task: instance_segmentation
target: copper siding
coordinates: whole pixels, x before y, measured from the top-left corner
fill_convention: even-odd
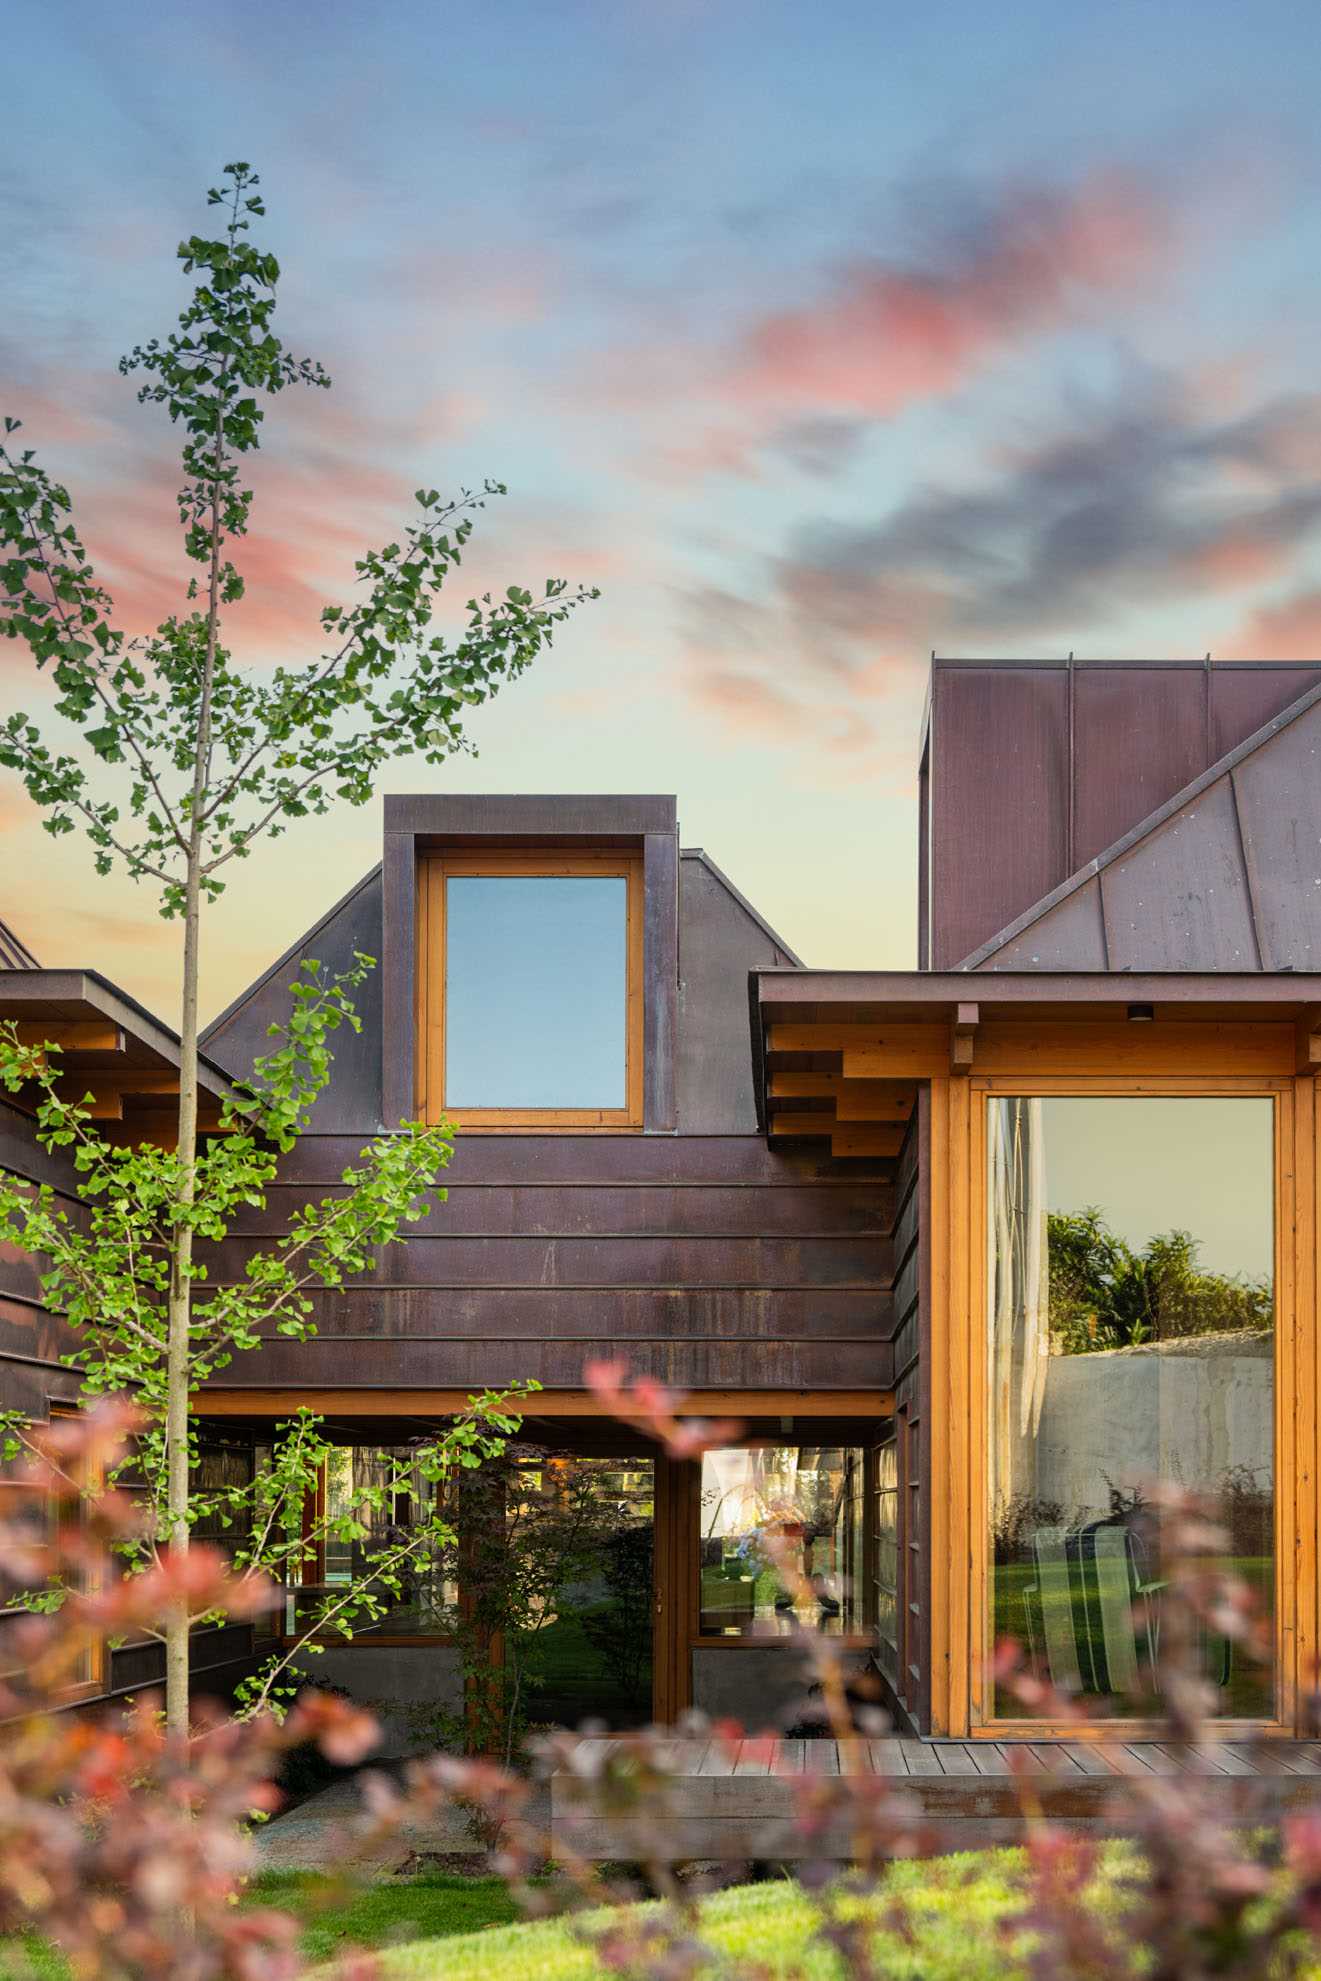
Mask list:
[[[933,664],[929,742],[931,839],[930,954],[919,959],[924,968],[955,968],[1036,907],[1048,895],[1321,680],[1321,665],[1310,663],[1104,662],[965,662],[937,659]]]

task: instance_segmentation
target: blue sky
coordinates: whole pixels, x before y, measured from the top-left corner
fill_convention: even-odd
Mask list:
[[[634,3],[531,6],[162,5],[147,15],[10,0],[5,25],[10,87],[0,159],[0,401],[73,490],[90,549],[133,627],[157,620],[180,599],[170,434],[114,370],[121,350],[168,325],[184,292],[172,248],[206,220],[203,192],[229,157],[261,170],[289,343],[326,361],[336,390],[274,407],[233,646],[256,666],[308,650],[319,604],[346,597],[355,547],[389,539],[418,483],[508,482],[477,540],[471,576],[483,583],[583,577],[604,591],[532,677],[474,722],[480,757],[449,774],[461,788],[675,790],[686,842],[706,846],[808,961],[846,966],[913,962],[913,779],[928,651],[1309,657],[1321,650],[1321,395],[1316,376],[1321,150],[1315,111],[1321,15],[1299,5],[929,6]],[[92,881],[78,845],[45,840],[13,791],[0,793],[1,907],[45,962],[94,962],[168,1014],[174,1003],[172,948],[142,893]],[[208,1005],[218,1007],[375,858],[375,808],[297,831],[245,867],[209,923]],[[21,655],[4,653],[3,706],[35,700]],[[392,789],[434,781],[404,768]]]

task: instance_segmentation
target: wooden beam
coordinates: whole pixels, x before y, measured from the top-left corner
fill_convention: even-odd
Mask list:
[[[771,1100],[786,1099],[833,1100],[838,1111],[847,1100],[853,1110],[865,1103],[872,1111],[860,1118],[891,1120],[906,1119],[914,1103],[916,1090],[912,1084],[881,1081],[860,1082],[847,1080],[841,1071],[771,1068],[767,1077],[767,1093]]]
[[[849,1080],[841,1076],[840,1087],[835,1105],[836,1119],[842,1122],[908,1123],[916,1100],[916,1088],[889,1082],[866,1080]]]
[[[847,1051],[843,1054],[843,1070],[847,1079],[925,1080],[946,1075],[949,1070],[950,1047],[947,1027],[941,1027],[937,1039],[911,1043],[899,1042]]]
[[[978,1003],[973,1002],[959,1002],[956,1007],[956,1013],[951,1029],[950,1071],[955,1074],[966,1074],[971,1072],[973,1063],[974,1041],[980,1015]]]
[[[101,1088],[100,1084],[80,1083],[76,1081],[61,1082],[60,1098],[83,1109],[89,1119],[101,1121],[121,1121],[124,1113],[122,1094]]]
[[[195,1390],[189,1404],[194,1414],[212,1417],[286,1417],[303,1406],[319,1414],[383,1417],[460,1414],[468,1409],[471,1389],[260,1388],[255,1387]],[[710,1417],[883,1418],[894,1414],[895,1398],[892,1390],[868,1388],[848,1390],[706,1389],[683,1391],[680,1415]],[[521,1413],[542,1418],[610,1418],[594,1394],[580,1390],[541,1390],[526,1397]]]
[[[1299,1074],[1317,1074],[1321,1069],[1321,1007],[1309,1006],[1299,1016],[1295,1028],[1296,1062],[1295,1070]]]
[[[124,1033],[109,1021],[57,1020],[47,1022],[19,1020],[16,1028],[19,1042],[26,1046],[53,1046],[64,1052],[93,1053],[116,1053],[124,1051]]]
[[[944,1048],[948,1029],[944,1022],[901,1022],[872,1023],[776,1022],[769,1027],[767,1052],[836,1052],[889,1049],[896,1046]]]
[[[176,1068],[125,1067],[87,1073],[85,1090],[88,1085],[96,1092],[115,1093],[129,1097],[176,1096],[179,1088],[179,1074]],[[71,1087],[80,1077],[75,1070],[66,1077]]]
[[[835,1125],[835,1117],[832,1111],[819,1111],[775,1112],[771,1117],[769,1132],[771,1136],[814,1137],[824,1137],[830,1135]]]
[[[836,1128],[831,1139],[831,1152],[833,1157],[842,1158],[870,1157],[884,1158],[897,1156],[902,1148],[906,1130],[899,1127],[890,1128],[859,1125],[854,1127]]]

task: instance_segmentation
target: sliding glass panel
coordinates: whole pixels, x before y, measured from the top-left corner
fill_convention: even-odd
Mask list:
[[[627,878],[618,876],[449,876],[445,888],[445,1104],[457,1109],[619,1110],[627,1106]]]
[[[1165,1480],[1215,1501],[1229,1538],[1231,1570],[1250,1584],[1268,1615],[1274,1596],[1274,1306],[1273,1103],[1267,1098],[994,1098],[987,1103],[990,1599],[992,1640],[1016,1639],[1036,1675],[1112,1714],[1150,1716],[1164,1600],[1147,1500],[1153,1480]],[[1224,1718],[1270,1717],[1274,1709],[1274,1675],[1208,1628],[1197,1651]],[[992,1710],[1001,1718],[1022,1710],[1002,1688]]]
[[[700,1631],[703,1636],[758,1636],[807,1629],[837,1636],[860,1629],[862,1454],[858,1449],[779,1446],[720,1450],[702,1458],[701,1503]]]

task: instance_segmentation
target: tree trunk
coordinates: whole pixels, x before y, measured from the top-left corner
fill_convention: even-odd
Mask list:
[[[189,1406],[191,1387],[191,1270],[193,1250],[191,1211],[195,1199],[198,1095],[198,1026],[203,810],[210,783],[213,690],[219,625],[221,542],[219,491],[225,444],[222,389],[216,429],[210,524],[207,642],[198,702],[198,722],[189,819],[184,901],[184,946],[181,1009],[177,1151],[179,1168],[175,1201],[181,1214],[174,1228],[168,1301],[166,1392],[166,1513],[170,1559],[181,1566],[190,1542]],[[166,1725],[170,1735],[188,1738],[191,1617],[186,1597],[170,1607],[165,1625]]]
[[[186,1216],[194,1201],[198,1074],[198,999],[200,921],[199,852],[195,830],[187,875],[179,1073],[178,1152],[180,1163],[176,1202],[185,1216],[175,1225],[168,1302],[166,1392],[167,1526],[171,1559],[178,1563],[189,1549],[189,1430],[192,1227]],[[171,1606],[165,1624],[166,1720],[168,1732],[186,1738],[189,1726],[190,1615],[186,1599]]]

